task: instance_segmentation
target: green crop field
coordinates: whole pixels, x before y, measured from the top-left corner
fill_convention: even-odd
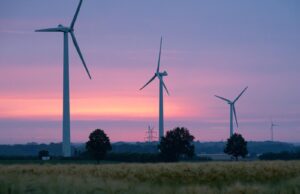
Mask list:
[[[0,165],[0,193],[14,193],[18,194],[31,193],[57,193],[64,194],[101,193],[105,194],[114,193],[126,194],[141,193],[157,194],[162,193],[172,194],[197,193],[201,193],[208,194],[212,193],[221,194],[245,193],[254,194],[264,193],[273,194],[283,194],[288,193],[295,194],[300,193],[300,161],[285,161],[266,162],[259,161],[257,162],[212,162],[190,163],[174,163],[168,164],[164,163],[152,164],[101,164],[97,165],[93,164],[44,164]]]

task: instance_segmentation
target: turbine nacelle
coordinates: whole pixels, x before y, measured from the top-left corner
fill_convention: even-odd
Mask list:
[[[64,26],[61,24],[59,24],[57,28],[61,30],[61,32],[69,32],[70,33],[71,31],[75,31],[70,28],[65,26]]]
[[[60,32],[70,33],[71,31],[71,29],[60,24],[59,26],[58,24],[58,28],[62,31]]]
[[[165,71],[163,72],[156,73],[156,75],[161,77],[166,76],[168,76],[168,73]]]
[[[273,123],[273,122],[272,120],[271,125],[272,129],[274,127],[280,126],[277,124]]]

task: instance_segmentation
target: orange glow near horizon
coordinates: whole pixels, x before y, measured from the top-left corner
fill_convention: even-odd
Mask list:
[[[95,119],[100,117],[108,119],[137,118],[156,118],[158,113],[158,106],[156,98],[146,97],[141,97],[137,98],[131,97],[124,97],[120,98],[116,97],[106,97],[102,98],[79,98],[71,99],[71,115],[73,119]],[[26,119],[31,118],[60,118],[62,114],[62,99],[55,98],[49,99],[35,99],[31,98],[21,99],[16,99],[2,98],[0,101],[0,109],[4,112],[0,112],[0,117],[5,118],[22,118]],[[165,106],[165,116],[171,118],[183,116],[187,113],[179,106],[172,102],[168,102]]]
[[[106,69],[104,74],[100,69],[94,69],[93,74],[95,78],[92,82],[82,74],[82,67],[79,65],[72,68],[71,84],[70,89],[71,94],[70,98],[71,118],[74,119],[95,120],[100,119],[112,120],[119,119],[129,119],[158,118],[158,82],[156,80],[143,91],[138,90],[147,80],[150,70],[144,69],[133,72],[127,69],[122,69],[122,75],[126,74],[130,79],[123,80],[121,75],[115,75],[119,73],[111,69]],[[9,68],[9,72],[11,72],[15,78],[10,83],[5,85],[7,93],[2,93],[0,97],[0,118],[21,119],[53,119],[57,120],[62,118],[62,91],[61,68],[56,65],[47,64],[43,69],[37,65],[32,71],[26,71],[26,67],[20,67],[19,69]],[[164,100],[164,117],[167,119],[181,118],[179,119],[189,119],[212,116],[208,100],[198,95],[191,95],[189,88],[184,84],[193,85],[198,84],[199,80],[195,83],[195,79],[186,79],[184,83],[180,80],[176,79],[181,74],[175,71],[166,81],[172,96],[165,95]],[[9,80],[11,75],[4,75],[3,79]],[[203,77],[205,81],[214,79]],[[35,79],[29,79],[33,74]],[[100,82],[105,79],[107,82]],[[60,75],[55,77],[52,75]]]

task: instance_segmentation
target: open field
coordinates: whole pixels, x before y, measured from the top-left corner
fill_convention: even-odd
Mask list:
[[[155,164],[102,164],[98,165],[86,164],[62,164],[54,165],[50,164],[44,165],[31,164],[17,165],[0,165],[0,193],[63,193],[61,194],[70,193],[126,193],[130,194],[135,193],[170,193],[174,194],[178,193],[203,193],[207,194],[214,193],[246,193],[253,194],[266,193],[279,194],[289,193],[293,194],[300,193],[300,161],[291,161],[285,162],[281,161],[269,162],[259,162],[214,162],[192,163],[177,163],[167,164],[163,163]]]

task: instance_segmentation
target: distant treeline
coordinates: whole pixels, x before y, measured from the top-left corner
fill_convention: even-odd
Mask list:
[[[113,162],[140,163],[154,163],[163,162],[163,159],[161,157],[158,153],[108,153],[104,160],[103,161],[104,163],[109,162],[109,163]],[[47,163],[55,164],[58,163],[71,163],[69,162],[82,164],[95,163],[95,160],[89,156],[86,152],[84,152],[77,156],[74,156],[70,158],[64,158],[56,156],[50,158],[52,159],[44,162]],[[39,156],[0,156],[0,163],[3,164],[9,164],[16,163],[16,164],[20,163],[24,164],[29,163],[44,163],[37,157]],[[211,161],[211,158],[207,157],[200,157],[196,156],[192,158],[182,158],[179,160],[184,161]]]
[[[48,150],[51,157],[52,156],[60,156],[61,154],[62,147],[61,143],[40,144],[34,143],[28,143],[30,144],[14,145],[0,145],[0,156],[36,156],[40,150]],[[248,150],[250,154],[255,155],[269,152],[278,153],[285,151],[290,152],[295,152],[299,147],[293,145],[293,144],[281,142],[274,142],[266,141],[264,142],[248,142]],[[112,149],[111,153],[150,153],[154,154],[158,153],[157,146],[157,142],[151,143],[144,143],[138,142],[134,143],[118,142],[116,143],[112,143]],[[196,154],[218,154],[223,152],[225,146],[225,142],[199,142],[194,142]],[[74,144],[72,147],[72,151],[75,156],[85,152],[85,144]]]
[[[285,151],[278,153],[265,153],[259,156],[259,159],[264,160],[299,160],[300,158],[300,150],[296,152],[289,152]]]
[[[51,156],[57,156],[61,155],[62,145],[61,143],[40,144],[34,143],[27,143],[29,144],[25,144],[7,145],[0,145],[0,156],[37,156],[40,150],[48,150]]]

